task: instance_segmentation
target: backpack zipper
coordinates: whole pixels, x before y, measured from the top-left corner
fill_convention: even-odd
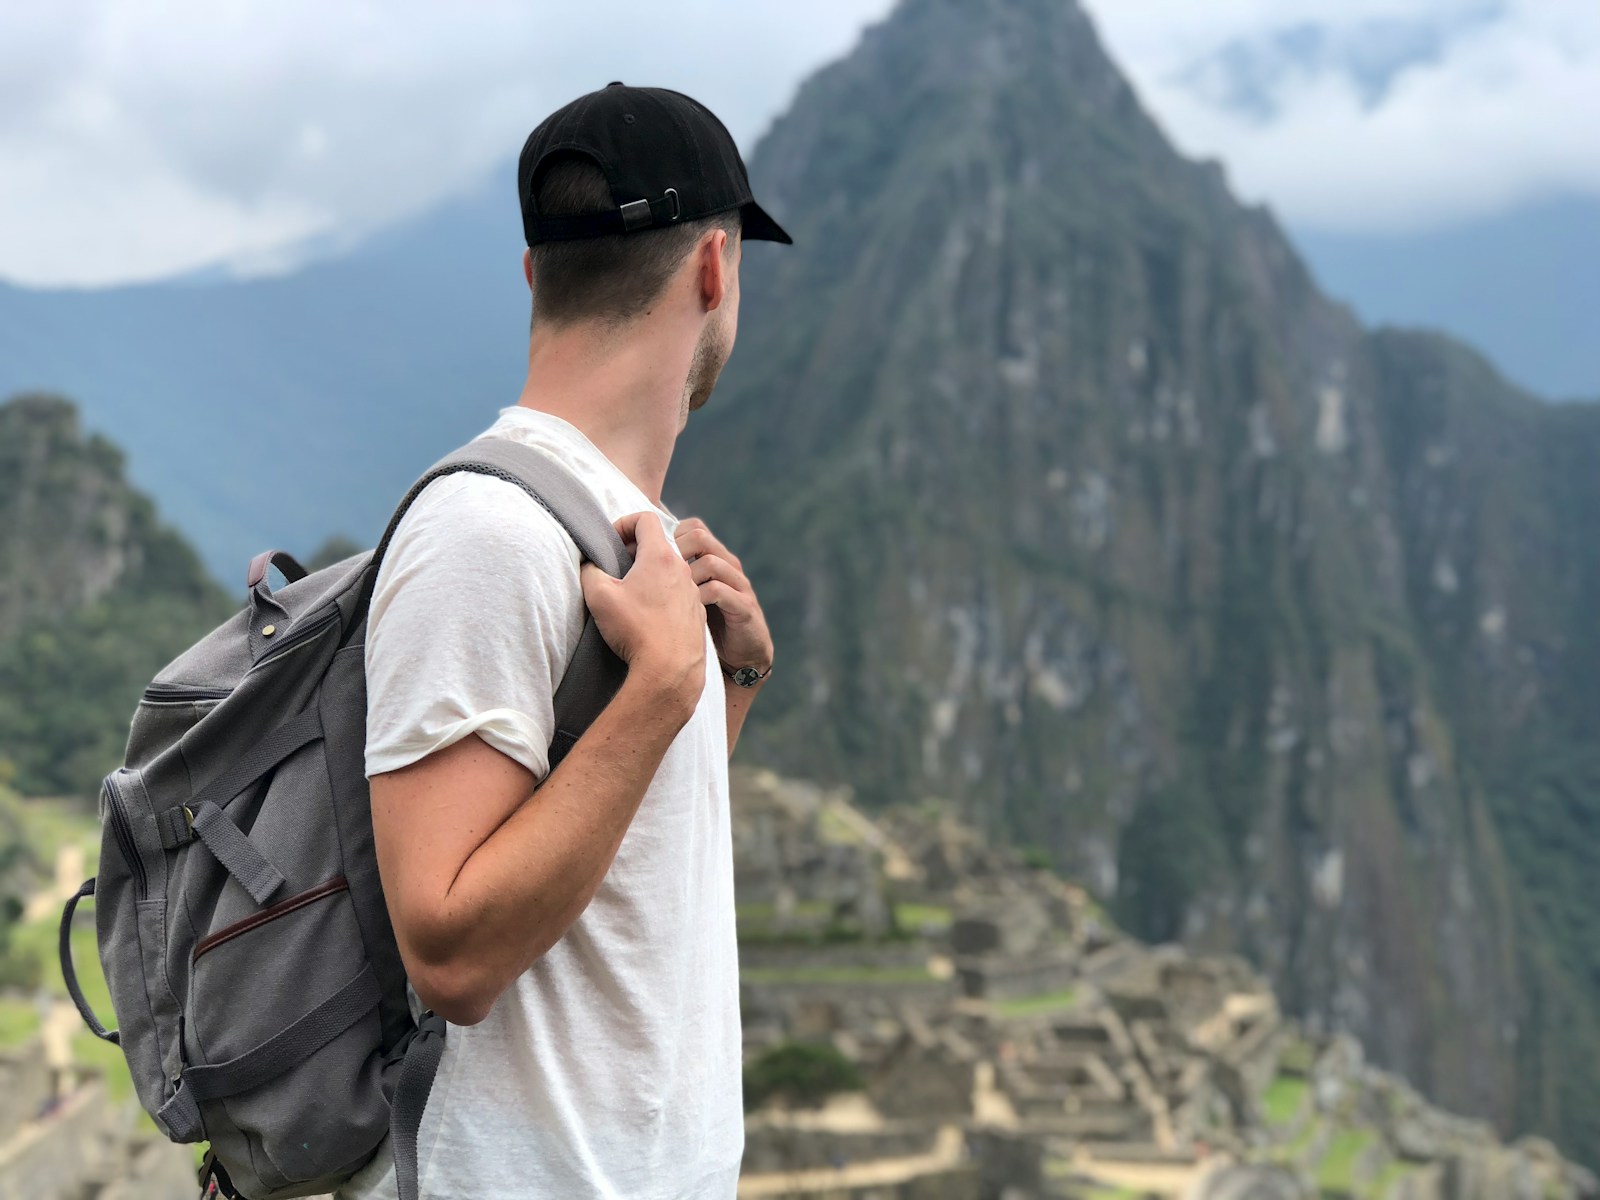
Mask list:
[[[174,684],[153,683],[143,691],[143,700],[157,703],[172,702],[223,700],[232,695],[232,689],[212,688]],[[292,635],[272,646],[255,665],[265,662],[291,650],[298,645],[316,635],[338,619],[339,613],[335,610],[325,614],[312,623],[289,630]]]
[[[108,811],[114,836],[134,878],[136,900],[146,899],[148,884],[144,864],[138,852],[136,843],[120,792],[110,777],[105,782],[108,799]]]
[[[196,945],[192,953],[192,961],[197,961],[206,953],[224,943],[287,915],[291,912],[329,896],[348,891],[346,877],[338,876],[313,888],[295,895],[228,925],[202,938]]]
[[[232,694],[230,689],[194,687],[177,684],[157,684],[153,683],[143,691],[143,700],[157,703],[170,702],[223,700]]]
[[[296,646],[310,639],[339,619],[339,613],[336,608],[310,624],[291,630],[291,636],[275,645],[260,657],[255,666],[257,667],[266,662],[287,652]]]

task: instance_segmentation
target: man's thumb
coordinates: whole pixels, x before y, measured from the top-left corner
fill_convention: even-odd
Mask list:
[[[580,566],[580,582],[587,601],[602,593],[611,586],[621,583],[593,563],[585,561]]]

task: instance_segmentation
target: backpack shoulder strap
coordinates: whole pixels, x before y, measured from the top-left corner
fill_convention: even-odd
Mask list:
[[[503,438],[480,438],[436,462],[412,487],[394,513],[373,557],[374,566],[380,563],[405,513],[426,487],[439,478],[464,471],[496,477],[519,486],[552,515],[578,546],[583,557],[619,579],[631,563],[631,557],[613,526],[589,490],[555,458],[534,448]]]
[[[553,457],[527,445],[501,438],[480,438],[440,460],[415,483],[397,508],[370,562],[367,602],[381,561],[406,511],[430,483],[448,475],[465,472],[491,476],[519,486],[560,524],[586,559],[619,579],[631,564],[631,556],[614,527],[589,490]],[[556,730],[549,753],[549,767],[553,770],[616,692],[626,674],[626,666],[607,646],[590,616],[586,616],[583,631],[569,666],[553,698]]]

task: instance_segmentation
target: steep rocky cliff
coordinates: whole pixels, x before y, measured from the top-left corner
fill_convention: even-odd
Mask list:
[[[781,665],[748,736],[751,757],[855,785],[870,803],[916,792],[955,799],[975,818],[1050,853],[1145,936],[1247,953],[1313,1028],[1348,1030],[1442,1101],[1513,1128],[1543,1128],[1592,1161],[1600,1159],[1595,1071],[1600,944],[1583,883],[1600,863],[1600,695],[1599,558],[1584,541],[1600,510],[1600,410],[1549,408],[1511,388],[1468,349],[1420,333],[1369,333],[1319,292],[1268,213],[1236,203],[1216,165],[1182,160],[1148,119],[1075,4],[1054,0],[907,0],[846,59],[812,78],[751,161],[801,251],[748,254],[740,347],[713,404],[692,426],[675,468],[680,506],[702,511],[744,557],[776,625]]]
[[[126,483],[121,452],[106,439],[85,434],[70,403],[58,397],[29,395],[0,404],[0,761],[20,789],[33,794],[65,792],[93,795],[99,776],[119,762],[128,719],[142,687],[173,654],[227,614],[227,602],[203,571],[190,545],[160,522],[150,501]]]

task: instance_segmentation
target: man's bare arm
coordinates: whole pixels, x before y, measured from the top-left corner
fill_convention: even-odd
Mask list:
[[[731,757],[746,718],[756,696],[765,686],[765,679],[749,688],[739,686],[724,676],[725,709],[728,751]]]
[[[583,579],[586,600],[606,641],[630,666],[625,685],[561,763],[537,789],[529,770],[472,736],[401,770],[372,777],[372,817],[384,893],[408,975],[421,1000],[456,1025],[480,1022],[506,987],[559,939],[592,900],[669,745],[692,714],[705,682],[704,611],[691,575],[652,515],[642,513],[635,564],[624,581],[612,580],[586,564]]]

